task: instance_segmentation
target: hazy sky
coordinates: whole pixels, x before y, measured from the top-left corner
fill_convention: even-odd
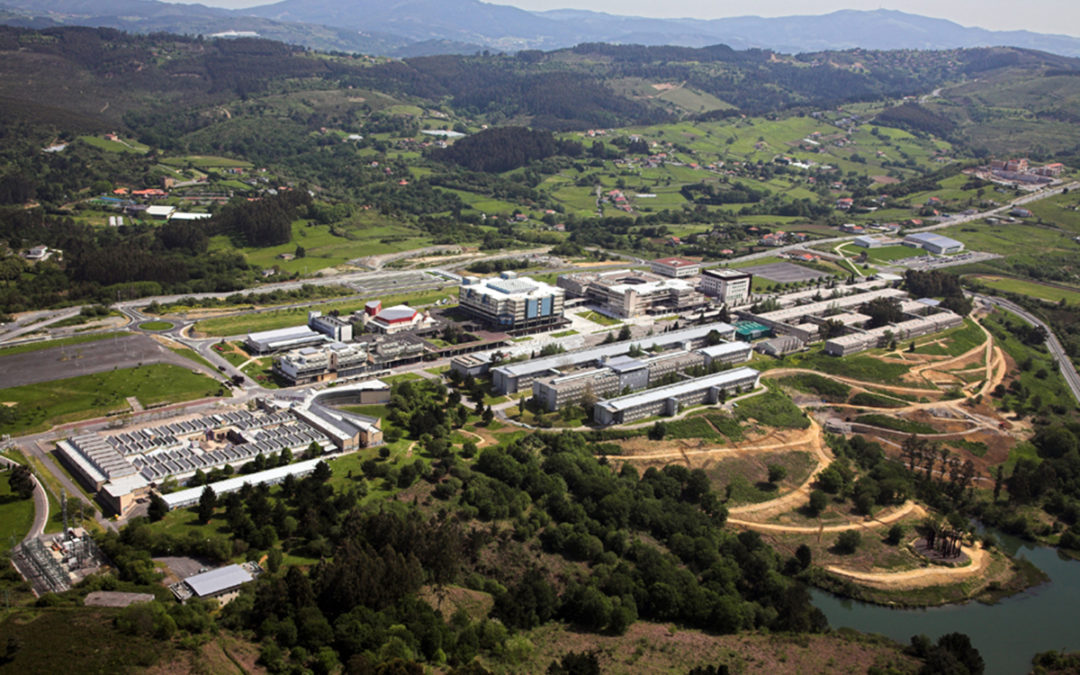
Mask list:
[[[1080,2],[1072,0],[817,0],[798,2],[791,0],[755,0],[749,3],[732,0],[668,0],[664,3],[653,0],[501,0],[495,4],[508,4],[532,10],[568,8],[593,10],[626,15],[665,17],[717,18],[742,15],[779,16],[797,14],[822,14],[841,9],[894,9],[929,16],[949,19],[966,26],[977,26],[997,30],[1025,29],[1040,32],[1080,35]],[[267,4],[275,0],[200,0],[205,5],[236,8]]]

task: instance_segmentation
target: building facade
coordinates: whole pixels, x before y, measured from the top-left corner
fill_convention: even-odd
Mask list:
[[[467,277],[459,290],[459,301],[462,309],[481,322],[492,328],[507,331],[535,328],[558,323],[562,319],[565,294],[563,289],[524,277],[517,277],[513,272],[505,272],[495,279],[478,279],[474,277]]]
[[[700,272],[700,264],[701,263],[676,257],[669,257],[651,261],[650,266],[651,271],[656,274],[671,278],[683,278],[697,276]]]
[[[705,295],[716,298],[727,305],[739,305],[747,302],[751,296],[752,274],[726,268],[716,268],[703,271],[699,288]]]
[[[759,385],[760,372],[751,368],[743,367],[648,390],[600,402],[594,406],[594,422],[603,426],[628,423],[656,415],[672,416],[685,406],[718,402],[724,397],[738,392],[751,391]]]

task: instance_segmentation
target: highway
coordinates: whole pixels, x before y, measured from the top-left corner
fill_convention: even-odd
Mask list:
[[[1049,326],[1041,320],[1020,306],[1003,298],[978,294],[972,294],[975,298],[1007,310],[1017,315],[1030,324],[1044,329],[1047,335],[1046,346],[1058,364],[1059,369],[1078,403],[1080,405],[1080,376],[1060,342]]]

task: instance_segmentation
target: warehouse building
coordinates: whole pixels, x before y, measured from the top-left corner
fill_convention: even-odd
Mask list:
[[[904,238],[903,245],[916,248],[921,248],[931,253],[939,255],[949,255],[959,253],[964,250],[964,244],[954,239],[932,232],[923,232],[909,235]]]
[[[234,564],[200,573],[185,579],[181,582],[170,587],[177,599],[184,603],[191,598],[206,599],[216,599],[222,606],[237,596],[241,587],[255,579],[261,571],[257,563],[249,562],[242,564]]]
[[[601,365],[607,359],[628,354],[635,346],[646,352],[656,349],[666,349],[676,346],[687,350],[704,345],[709,334],[715,331],[722,340],[729,340],[734,336],[735,328],[728,323],[718,322],[659,334],[641,339],[602,345],[592,348],[509,364],[491,368],[494,389],[501,394],[514,393],[526,388],[530,388],[535,380],[546,376],[567,374],[576,369]]]
[[[249,352],[256,354],[265,354],[321,344],[329,340],[327,336],[306,326],[295,326],[286,328],[248,334],[245,343]]]
[[[519,331],[551,326],[562,321],[565,293],[562,289],[524,277],[518,277],[514,272],[503,272],[499,278],[482,280],[474,277],[466,277],[459,290],[459,302],[462,309],[481,322],[492,328],[505,331]]]
[[[612,317],[631,318],[646,315],[670,314],[694,310],[707,305],[707,300],[691,283],[679,278],[668,278],[647,272],[631,270],[616,270],[600,272],[582,272],[559,276],[557,284],[571,296],[584,298],[600,312]]]
[[[234,477],[208,484],[211,489],[219,496],[238,491],[245,485],[277,485],[290,475],[296,478],[302,478],[312,473],[322,459],[310,459],[254,473]],[[161,495],[170,510],[189,507],[197,504],[206,486],[200,486]]]
[[[594,407],[594,422],[603,426],[628,423],[656,415],[673,416],[683,407],[706,403],[716,403],[726,395],[752,390],[758,386],[760,375],[758,371],[747,366],[710,375],[599,402]]]
[[[708,296],[713,297],[728,305],[739,305],[750,301],[753,274],[742,271],[726,268],[715,268],[706,270],[702,273],[699,288],[701,292]]]

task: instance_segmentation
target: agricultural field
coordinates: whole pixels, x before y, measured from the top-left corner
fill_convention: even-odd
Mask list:
[[[1070,305],[1080,304],[1080,289],[1072,290],[1065,288],[1022,279],[989,275],[974,275],[968,278],[975,280],[981,285],[994,290],[1025,295],[1052,303],[1064,302]]]

